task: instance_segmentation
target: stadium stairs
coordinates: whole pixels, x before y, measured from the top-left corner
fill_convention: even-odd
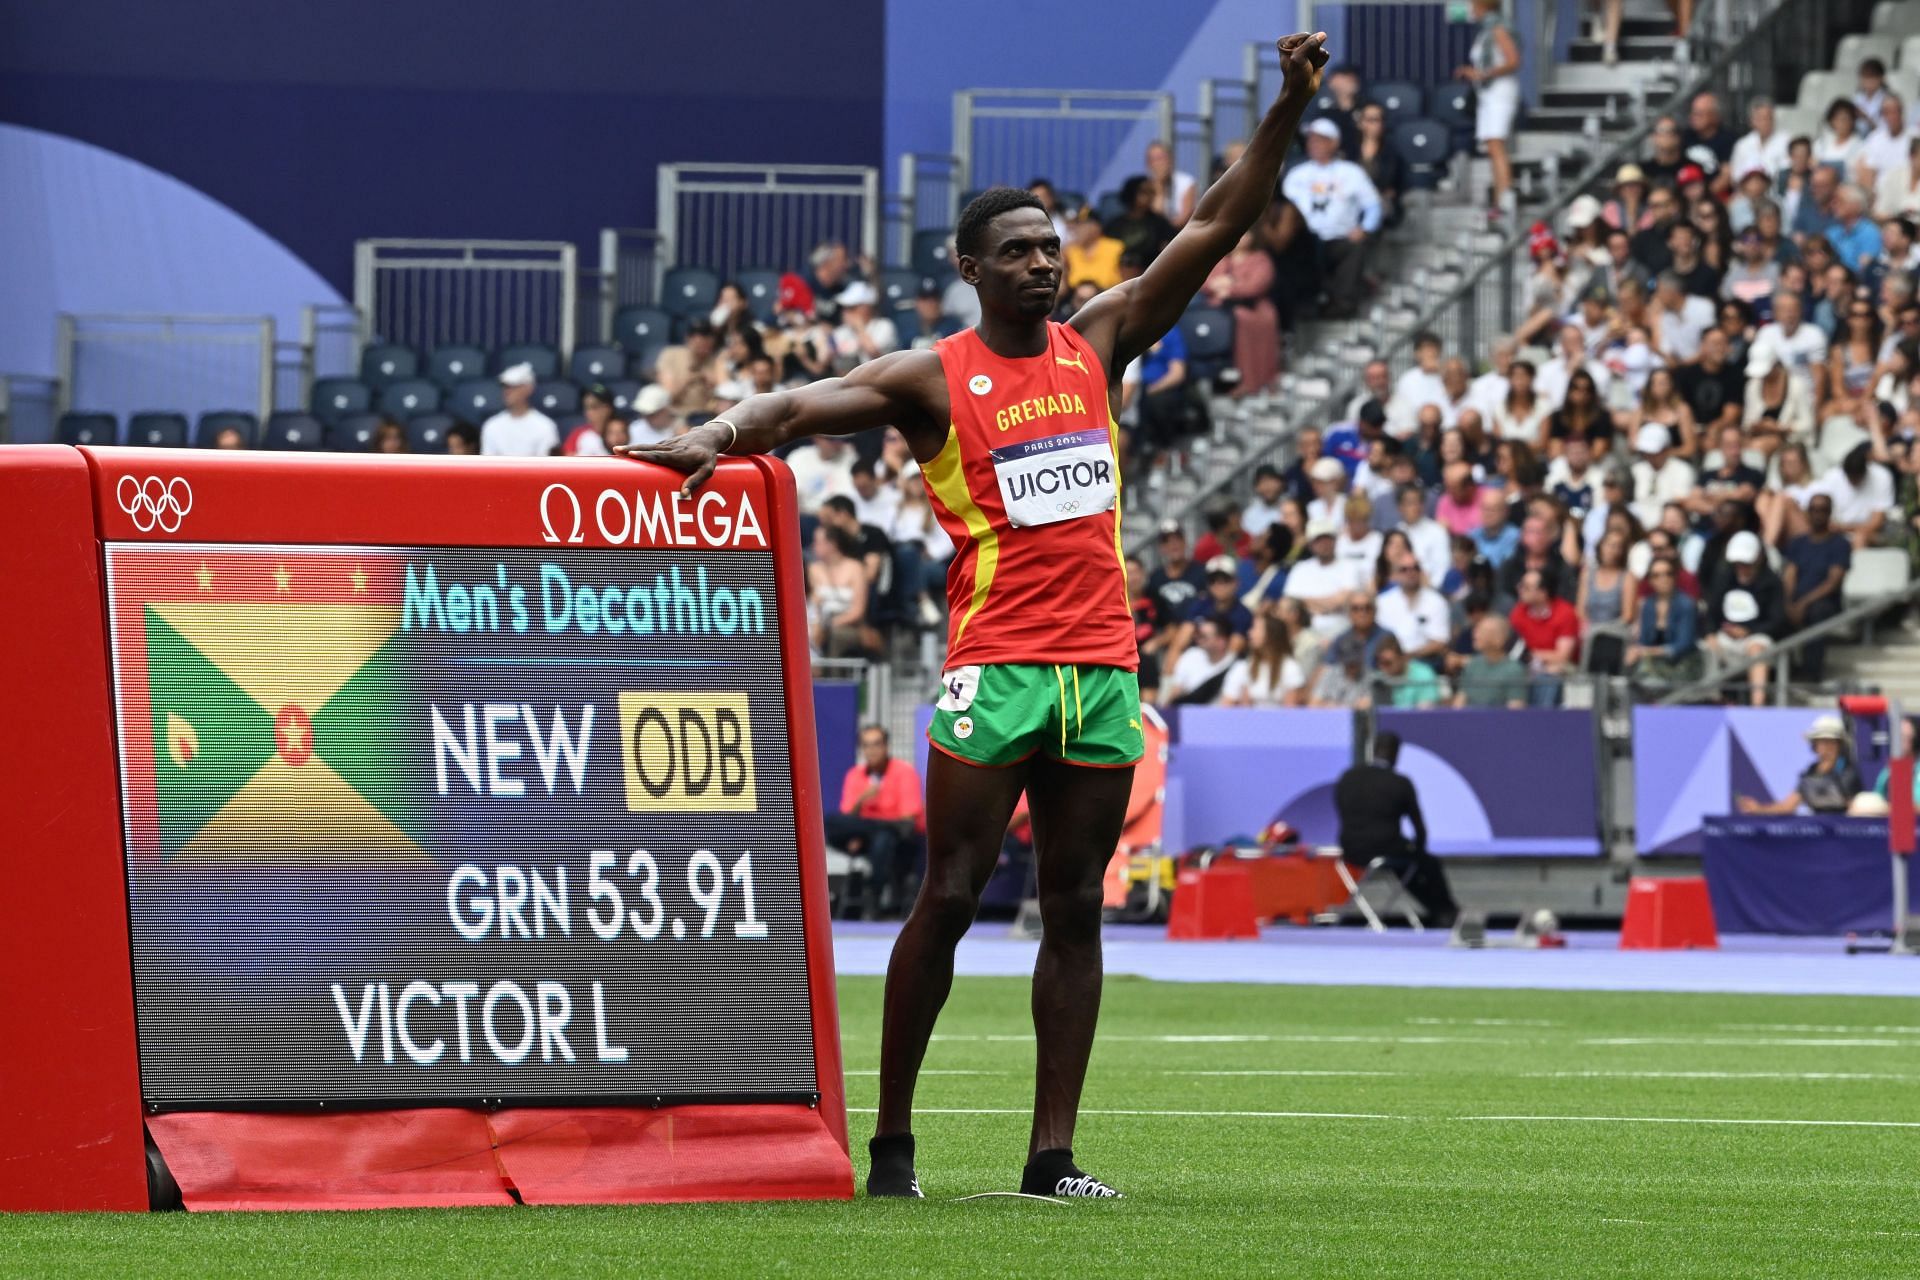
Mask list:
[[[1306,423],[1292,409],[1320,403],[1388,344],[1407,333],[1431,304],[1461,284],[1478,262],[1500,250],[1504,233],[1490,228],[1484,205],[1491,174],[1486,158],[1462,151],[1434,190],[1409,193],[1407,218],[1382,238],[1371,265],[1379,286],[1364,317],[1350,321],[1304,320],[1292,336],[1278,394],[1237,402],[1223,398],[1213,401],[1214,432],[1187,452],[1185,464],[1136,491],[1146,495],[1126,521],[1128,545],[1145,545],[1157,520],[1171,515],[1200,530],[1206,501],[1237,480],[1245,484],[1247,459]],[[1616,64],[1606,65],[1596,33],[1584,23],[1566,61],[1545,69],[1538,106],[1523,111],[1513,144],[1520,227],[1551,200],[1563,174],[1569,179],[1597,154],[1604,153],[1644,121],[1649,102],[1659,102],[1680,83],[1670,12],[1662,0],[1627,0]]]

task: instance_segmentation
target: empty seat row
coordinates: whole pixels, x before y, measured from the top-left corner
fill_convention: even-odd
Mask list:
[[[523,363],[531,367],[536,379],[542,381],[562,377],[561,360],[555,348],[541,344],[517,344],[501,348],[490,357],[478,347],[454,344],[434,349],[423,362],[413,348],[401,344],[377,343],[362,350],[358,380],[379,392],[399,383],[423,380],[437,385],[443,392],[452,392],[463,384],[496,376],[504,369]],[[588,383],[625,375],[626,361],[621,352],[613,348],[594,346],[578,348],[567,365],[566,376],[577,382]]]
[[[308,410],[327,425],[334,425],[350,413],[378,412],[403,420],[427,413],[448,412],[478,424],[504,408],[499,382],[485,378],[464,380],[450,392],[443,392],[439,385],[426,379],[408,379],[376,388],[357,378],[323,378],[315,381]],[[588,363],[586,383],[605,383],[619,409],[625,410],[640,381],[624,377],[626,358],[616,349],[604,348],[601,360]],[[580,412],[582,388],[573,382],[558,379],[538,382],[533,395],[534,407],[556,419],[574,416]]]
[[[238,431],[248,447],[295,449],[324,447],[325,425],[314,415],[300,411],[279,411],[270,415],[263,430],[256,415],[241,411],[215,411],[201,414],[190,432],[187,415],[171,412],[143,412],[130,415],[123,438],[115,415],[95,412],[71,412],[61,415],[56,428],[56,439],[69,445],[102,445],[123,444],[151,447],[184,447],[190,442],[201,447],[216,447],[220,436],[229,429]]]

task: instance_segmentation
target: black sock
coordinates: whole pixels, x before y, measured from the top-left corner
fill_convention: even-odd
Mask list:
[[[1120,1192],[1085,1173],[1073,1161],[1071,1148],[1053,1148],[1034,1153],[1022,1174],[1021,1192],[1032,1195],[1104,1198],[1119,1198]]]
[[[867,1185],[867,1195],[917,1198],[922,1196],[914,1169],[915,1141],[911,1133],[875,1135],[869,1142],[870,1170]]]

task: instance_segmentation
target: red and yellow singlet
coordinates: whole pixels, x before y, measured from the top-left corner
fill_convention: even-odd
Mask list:
[[[951,619],[947,668],[989,664],[1082,664],[1137,670],[1138,658],[1121,549],[1117,431],[1109,409],[1107,372],[1085,339],[1068,326],[1049,322],[1047,351],[1034,357],[1006,358],[993,354],[972,328],[937,343],[952,404],[952,421],[943,449],[922,471],[934,511],[958,548],[947,575]]]

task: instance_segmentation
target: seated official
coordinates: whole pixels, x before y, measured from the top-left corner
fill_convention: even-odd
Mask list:
[[[1847,736],[1844,724],[1838,716],[1820,716],[1805,734],[1815,753],[1815,761],[1801,774],[1794,791],[1776,801],[1766,802],[1747,796],[1736,797],[1736,806],[1742,814],[1776,816],[1794,814],[1803,804],[1810,812],[1825,814],[1845,814],[1854,795],[1862,789],[1857,772],[1844,755]]]
[[[1451,928],[1459,912],[1440,862],[1427,851],[1427,832],[1413,783],[1394,769],[1400,748],[1399,736],[1389,731],[1376,734],[1370,761],[1347,770],[1336,782],[1334,795],[1342,859],[1363,867],[1380,858],[1421,905],[1428,923],[1439,928]],[[1402,818],[1413,828],[1411,840],[1402,832]]]
[[[860,732],[860,759],[844,777],[839,812],[825,815],[825,831],[828,842],[841,850],[864,857],[869,862],[867,905],[874,914],[897,913],[909,860],[900,855],[917,832],[925,830],[921,783],[915,769],[907,761],[891,758],[889,732],[880,725],[869,725]]]

